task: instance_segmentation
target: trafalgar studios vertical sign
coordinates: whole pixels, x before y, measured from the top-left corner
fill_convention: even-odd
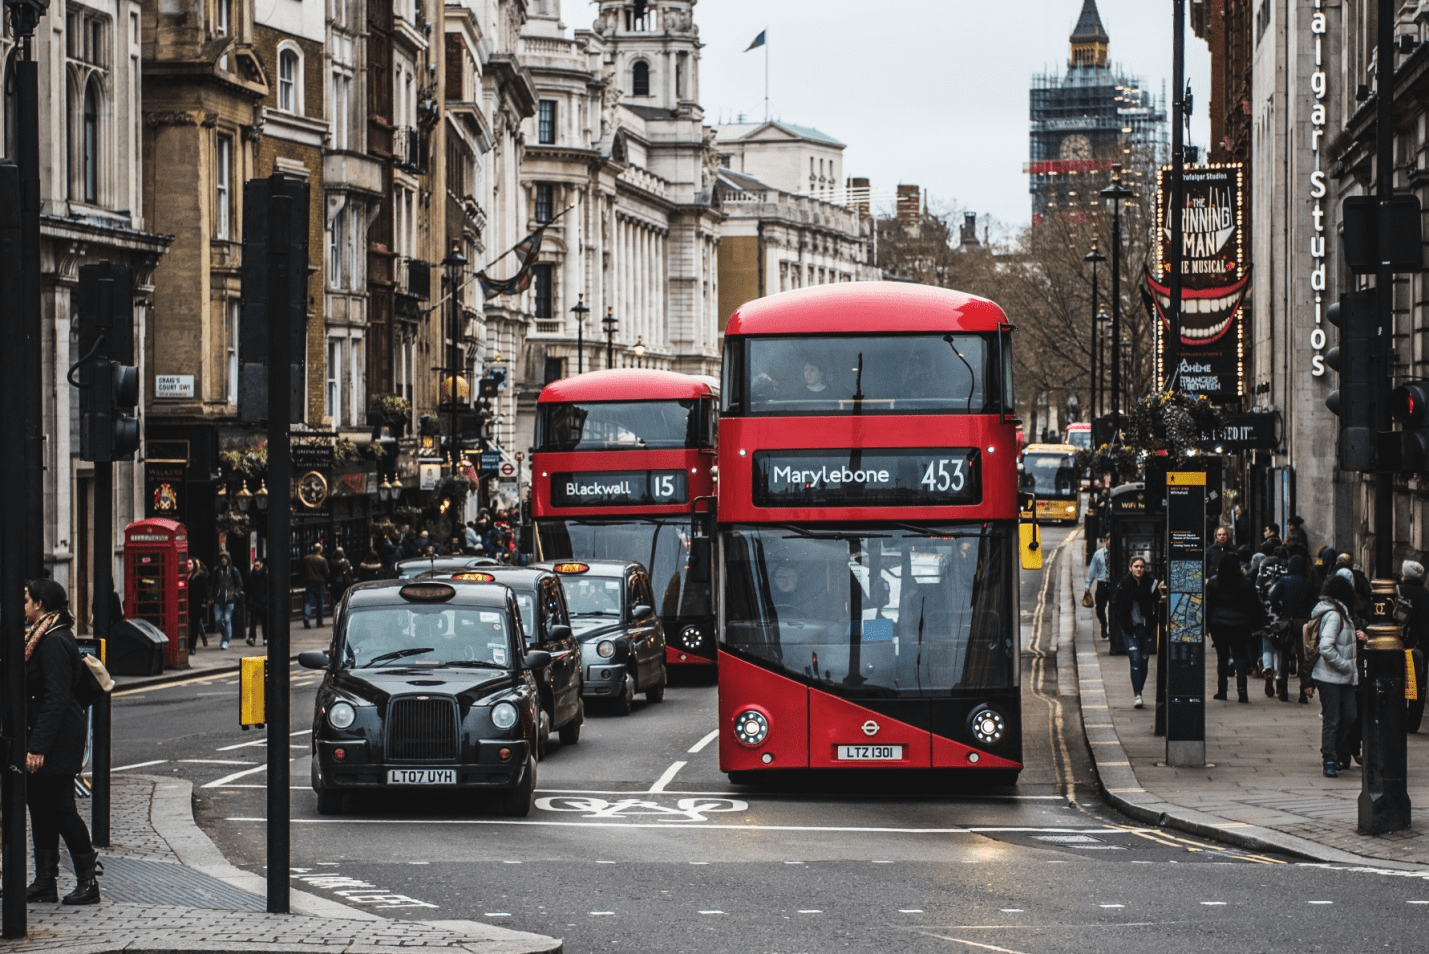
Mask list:
[[[1326,202],[1328,191],[1323,150],[1327,134],[1328,80],[1326,65],[1329,55],[1326,49],[1327,16],[1322,7],[1322,0],[1311,0],[1312,8],[1307,22],[1309,51],[1311,61],[1307,94],[1302,101],[1303,114],[1309,123],[1295,125],[1306,131],[1309,151],[1309,173],[1305,184],[1310,205],[1311,225],[1306,273],[1309,281],[1314,320],[1309,336],[1311,375],[1319,378],[1326,373],[1325,355],[1327,340],[1325,324],[1327,277],[1327,215]]]
[[[1175,374],[1178,389],[1220,402],[1243,394],[1245,336],[1243,304],[1250,276],[1245,257],[1243,166],[1238,163],[1185,166],[1183,179],[1182,282],[1179,364]],[[1171,167],[1162,168],[1159,178],[1156,273],[1145,276],[1149,301],[1156,314],[1158,378],[1164,379],[1165,341],[1170,332],[1169,264],[1172,250],[1170,225]]]

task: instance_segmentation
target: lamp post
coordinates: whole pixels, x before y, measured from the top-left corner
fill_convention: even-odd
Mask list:
[[[583,373],[583,324],[590,309],[583,303],[583,293],[578,296],[578,304],[571,309],[577,322],[578,351],[578,374]]]
[[[1122,184],[1120,178],[1121,165],[1114,165],[1112,184],[1100,191],[1101,195],[1111,209],[1113,217],[1112,282],[1112,320],[1111,335],[1113,342],[1119,342],[1121,338],[1120,259],[1121,247],[1121,234],[1120,211],[1122,202],[1134,197],[1134,193]],[[1121,395],[1121,360],[1113,361],[1111,377],[1111,389],[1113,434],[1120,433]]]
[[[642,360],[646,350],[646,347],[643,342],[643,336],[637,336],[637,342],[632,349],[636,359],[636,368],[642,367]]]
[[[613,368],[613,339],[618,327],[618,320],[613,315],[613,309],[608,305],[607,315],[602,318],[602,325],[607,338],[607,369]]]
[[[457,450],[459,441],[457,408],[458,398],[459,348],[458,349],[460,304],[458,296],[458,282],[461,276],[461,270],[468,262],[461,253],[459,243],[454,240],[449,255],[441,262],[447,273],[447,281],[450,299],[450,334],[448,355],[449,413],[449,447],[451,454],[452,474],[458,473]]]
[[[1107,372],[1107,365],[1110,360],[1106,352],[1106,343],[1109,334],[1110,316],[1105,312],[1100,312],[1095,316],[1096,328],[1096,340],[1097,372],[1095,384],[1096,392],[1094,417],[1100,417],[1105,414],[1106,406],[1106,397],[1104,391],[1104,384]]]
[[[1125,366],[1122,378],[1122,385],[1124,389],[1129,389],[1130,368],[1132,360],[1132,343],[1130,339],[1125,338],[1120,341],[1121,356],[1116,366],[1120,367]],[[1129,406],[1130,402],[1130,394],[1123,394],[1119,396],[1123,403]],[[1118,397],[1114,394],[1114,400]]]
[[[1096,397],[1100,382],[1098,371],[1099,351],[1098,325],[1099,309],[1098,265],[1106,261],[1106,256],[1099,251],[1097,245],[1094,241],[1091,251],[1084,256],[1084,261],[1092,263],[1092,333],[1090,367],[1091,384],[1089,390],[1090,416],[1094,421],[1099,414],[1099,409]]]

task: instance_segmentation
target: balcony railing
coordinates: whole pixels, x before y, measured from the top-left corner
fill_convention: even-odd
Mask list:
[[[400,168],[417,175],[425,174],[427,170],[427,136],[419,130],[411,127],[399,127],[393,131],[393,155],[395,164]]]

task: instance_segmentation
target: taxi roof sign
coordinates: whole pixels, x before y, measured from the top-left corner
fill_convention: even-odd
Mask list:
[[[554,571],[559,574],[576,574],[588,572],[590,568],[589,564],[576,562],[566,562],[554,564]]]
[[[411,583],[402,587],[399,592],[402,598],[410,602],[444,602],[453,598],[456,594],[456,589],[447,583]]]
[[[493,574],[487,572],[469,571],[454,574],[450,579],[457,581],[494,582],[496,578]]]

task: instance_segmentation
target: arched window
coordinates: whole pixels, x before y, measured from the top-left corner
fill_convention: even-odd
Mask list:
[[[649,64],[643,61],[637,61],[634,65],[632,71],[632,95],[637,96],[650,96],[650,71]]]
[[[278,55],[278,109],[288,113],[297,113],[301,111],[299,91],[300,59],[297,51],[290,48],[283,48]]]
[[[96,79],[91,79],[86,86],[83,100],[81,146],[82,150],[82,189],[83,201],[90,203],[98,203],[99,179],[99,92]]]

